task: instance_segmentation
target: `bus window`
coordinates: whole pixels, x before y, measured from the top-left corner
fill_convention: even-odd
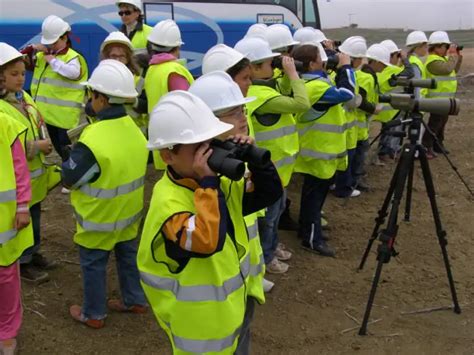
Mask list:
[[[318,9],[316,4],[316,9],[315,6],[315,1],[313,0],[304,0],[304,21],[302,21],[305,27],[306,26],[310,26],[319,29],[320,27],[320,22]]]

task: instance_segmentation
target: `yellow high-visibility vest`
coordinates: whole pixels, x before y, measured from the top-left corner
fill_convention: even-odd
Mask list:
[[[426,69],[426,75],[428,79],[436,79],[437,85],[436,89],[428,89],[427,98],[452,98],[455,96],[457,89],[457,82],[456,73],[454,70],[446,76],[442,76],[433,74],[429,71],[429,64],[435,61],[440,61],[447,62],[449,57],[442,57],[434,54],[430,54],[427,59],[425,63]]]

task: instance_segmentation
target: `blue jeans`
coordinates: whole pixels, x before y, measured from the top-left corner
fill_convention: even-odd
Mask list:
[[[106,270],[110,251],[95,249],[88,249],[80,246],[79,249],[81,267],[83,275],[83,292],[84,296],[82,312],[87,318],[94,319],[102,319],[106,317],[107,313],[107,308],[106,304],[107,298],[106,277],[107,279]],[[116,257],[117,269],[123,303],[127,307],[135,305],[146,305],[146,301],[145,296],[140,284],[139,274],[136,261],[137,253],[137,239],[116,244],[114,250]]]
[[[352,193],[354,184],[354,178],[352,174],[353,170],[353,165],[354,159],[356,152],[356,148],[347,151],[348,157],[348,168],[344,171],[339,171],[336,173],[335,184],[335,190],[334,192],[336,196],[341,197],[347,197]]]
[[[387,132],[382,132],[379,140],[378,151],[379,156],[383,155],[387,155],[394,159],[396,154],[400,151],[402,139],[400,137],[396,137],[387,133],[392,132],[399,132],[403,131],[403,125],[399,125],[389,129]],[[397,115],[394,119],[399,117]],[[384,126],[382,123],[382,130]]]
[[[41,208],[41,203],[39,202],[29,208],[30,213],[33,232],[34,240],[34,244],[30,247],[24,250],[20,258],[20,264],[26,264],[31,263],[33,254],[37,253],[40,248],[40,230]]]
[[[278,228],[279,220],[281,216],[285,209],[286,198],[287,194],[286,189],[284,189],[283,195],[273,204],[271,206],[267,207],[265,217],[260,218],[258,219],[260,239],[261,245],[263,250],[264,258],[266,264],[270,263],[273,259],[275,251],[278,245]]]
[[[301,195],[301,199],[299,223],[300,224],[298,233],[301,238],[312,245],[318,245],[324,242],[322,237],[321,218],[321,211],[329,191],[329,188],[333,179],[321,179],[308,174],[304,174],[304,180]]]
[[[358,141],[354,157],[352,166],[353,186],[356,186],[362,176],[365,175],[365,163],[368,153],[370,147],[369,140],[361,140],[363,141]]]

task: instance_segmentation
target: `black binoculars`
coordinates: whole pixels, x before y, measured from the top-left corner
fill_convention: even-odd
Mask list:
[[[272,67],[273,69],[277,68],[281,70],[283,70],[282,59],[281,55],[280,57],[275,57],[272,61]],[[298,72],[303,72],[304,70],[304,66],[303,62],[296,60],[294,60],[295,67]]]
[[[250,144],[238,144],[229,140],[225,141],[214,139],[210,142],[210,147],[213,151],[208,160],[209,167],[215,172],[236,181],[240,180],[245,175],[245,162],[249,163],[256,166],[262,167],[269,163],[271,159],[271,155],[270,151],[255,146]]]

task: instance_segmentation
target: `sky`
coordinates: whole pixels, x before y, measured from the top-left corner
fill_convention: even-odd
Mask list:
[[[347,26],[351,23],[355,23],[362,28],[398,28],[426,30],[443,30],[474,29],[474,0],[319,0],[318,2],[323,28],[333,28]]]

